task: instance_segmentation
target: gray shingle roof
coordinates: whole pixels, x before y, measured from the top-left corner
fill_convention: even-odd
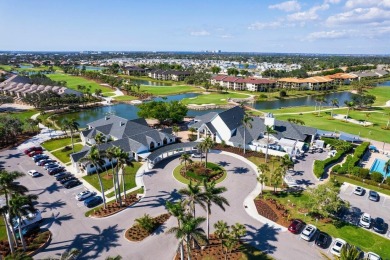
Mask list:
[[[167,152],[178,149],[193,147],[195,147],[200,143],[198,142],[188,142],[184,143],[178,143],[167,145],[163,147],[157,149],[151,153],[148,157],[148,159],[152,161],[164,153]]]
[[[241,107],[237,106],[234,107],[223,112],[219,113],[219,116],[225,123],[230,130],[233,130],[240,126],[242,124],[242,120],[244,115],[244,111]]]

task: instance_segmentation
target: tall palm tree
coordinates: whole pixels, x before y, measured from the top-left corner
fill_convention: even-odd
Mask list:
[[[342,248],[341,252],[341,256],[340,254],[339,260],[345,260],[360,259],[361,251],[356,248],[358,247],[348,244],[347,244]]]
[[[115,174],[114,168],[115,162],[114,164],[115,156],[115,146],[111,146],[113,147],[110,147],[106,150],[105,157],[111,162],[112,176],[114,190],[115,198],[116,202],[118,202],[118,195],[117,191],[119,187],[118,187],[116,172]],[[108,171],[107,172],[108,174]]]
[[[180,157],[181,164],[183,161],[184,163],[185,170],[187,170],[187,162],[191,163],[192,162],[190,154],[186,153],[183,153]]]
[[[126,172],[125,171],[125,167],[127,166],[132,167],[134,166],[129,157],[129,153],[118,147],[117,146],[115,154],[115,158],[117,162],[117,172],[119,172],[119,168],[120,169],[122,173],[121,176],[122,184],[122,188],[124,195],[124,199],[126,199],[126,195],[125,176]]]
[[[268,177],[263,173],[261,174],[257,177],[257,181],[261,184],[261,194],[263,191],[264,182],[265,184],[268,180]]]
[[[73,133],[79,131],[79,123],[74,119],[68,120],[70,119],[64,119],[62,122],[63,129],[66,130],[66,129],[70,131],[72,147],[73,153],[75,152],[74,149]]]
[[[216,185],[215,181],[209,182],[208,183],[206,179],[203,180],[204,193],[202,195],[204,203],[205,201],[206,211],[206,219],[207,235],[207,239],[209,239],[209,221],[211,213],[211,208],[212,204],[216,205],[224,211],[225,211],[225,205],[229,206],[230,205],[228,201],[225,197],[221,196],[221,194],[227,191],[227,187],[216,187]]]
[[[246,113],[245,112],[242,120],[242,122],[244,129],[244,134],[243,147],[243,151],[244,155],[246,151],[246,128],[252,128],[251,120],[252,122],[253,120],[253,118],[251,117]]]
[[[205,221],[205,217],[194,217],[188,214],[183,217],[181,226],[179,227],[173,227],[167,231],[169,232],[167,233],[174,233],[176,237],[177,238],[178,238],[180,242],[184,240],[186,242],[187,248],[187,260],[191,260],[191,241],[202,242],[206,241],[207,243],[207,238],[205,234],[203,229],[199,226]]]
[[[384,166],[383,170],[385,174],[384,179],[383,177],[382,183],[384,183],[384,182],[387,178],[387,177],[390,172],[390,159],[388,160],[387,160]]]
[[[333,113],[334,107],[338,107],[339,106],[339,102],[337,98],[335,98],[331,100],[332,109],[331,110],[331,116],[333,119]]]
[[[315,99],[317,103],[318,101],[319,106],[318,115],[319,117],[321,112],[321,107],[323,103],[326,103],[326,100],[324,96],[319,96]]]
[[[179,229],[181,226],[181,222],[185,214],[185,210],[184,201],[180,200],[180,201],[174,203],[169,201],[167,201],[165,206],[166,206],[167,211],[172,215],[177,218],[178,226]],[[179,243],[181,258],[179,259],[184,259],[184,253],[183,242],[181,239]]]
[[[279,184],[282,180],[285,172],[283,168],[281,167],[279,167],[272,173],[271,177],[271,181],[274,188],[274,194],[276,191],[276,189]]]
[[[267,142],[265,159],[265,163],[269,162],[268,161],[268,156],[269,142],[270,134],[273,134],[278,133],[270,126],[266,125],[266,126]]]
[[[175,134],[177,137],[179,130],[180,132],[180,127],[176,125],[175,124],[172,128],[172,130]]]
[[[344,103],[347,107],[348,108],[346,118],[345,118],[347,122],[349,115],[350,109],[355,105],[353,101],[349,101],[347,99]]]
[[[224,239],[226,239],[228,235],[229,231],[229,227],[225,221],[219,220],[214,225],[215,230],[214,233],[215,234],[217,238],[221,240],[221,250],[223,247],[223,243]]]
[[[202,145],[204,149],[205,155],[205,166],[207,169],[208,154],[210,149],[214,146],[214,141],[210,138],[212,137],[207,137],[202,141]]]
[[[104,143],[105,141],[105,136],[100,132],[99,132],[95,135],[94,139],[96,144],[99,145]]]
[[[106,209],[106,203],[104,191],[104,186],[103,186],[101,178],[100,173],[102,170],[103,165],[105,165],[105,160],[103,159],[105,155],[105,151],[99,151],[98,147],[95,145],[93,145],[90,150],[80,161],[82,162],[86,162],[94,165],[96,169],[96,173],[98,177],[99,183],[101,190],[103,201],[104,209]]]
[[[26,245],[22,231],[21,224],[22,226],[22,217],[30,213],[31,212],[35,212],[35,210],[33,206],[33,200],[37,200],[38,196],[29,194],[31,195],[26,196],[18,194],[15,194],[10,200],[9,202],[10,206],[9,210],[10,216],[15,217],[17,218],[18,224],[18,228],[19,234],[23,249],[23,251],[26,251]]]
[[[190,182],[187,186],[187,188],[183,188],[179,190],[179,194],[187,198],[185,200],[185,205],[188,205],[194,218],[196,215],[195,208],[195,204],[201,205],[200,206],[204,209],[205,209],[205,205],[203,199],[203,195],[202,191],[200,187],[200,183],[196,183],[194,186],[190,180]]]
[[[3,217],[3,218],[5,225],[7,236],[9,244],[10,250],[11,250],[11,254],[14,254],[15,250],[14,245],[14,240],[12,238],[12,234],[10,228],[8,224],[7,216],[8,210],[8,206],[2,206],[4,207],[0,208],[0,213]]]
[[[202,142],[198,144],[197,147],[197,148],[200,153],[200,159],[201,163],[203,159],[202,156],[203,158],[203,153],[205,149],[204,148],[204,143]]]

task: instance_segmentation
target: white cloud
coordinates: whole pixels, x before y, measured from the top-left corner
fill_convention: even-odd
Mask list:
[[[322,39],[338,39],[347,37],[351,32],[352,31],[339,31],[334,30],[330,31],[322,31],[310,33],[306,38],[306,40],[312,41]]]
[[[291,14],[287,16],[287,19],[291,21],[300,21],[317,20],[319,17],[317,13],[319,11],[323,11],[329,9],[329,4],[325,3],[324,4],[316,6],[313,6],[313,7],[306,11],[298,12]]]
[[[290,1],[286,1],[278,4],[271,5],[267,8],[272,9],[276,9],[287,12],[299,11],[301,8],[301,7],[298,1],[294,0]]]
[[[336,4],[340,3],[341,0],[325,0],[325,3]]]
[[[374,23],[383,22],[389,19],[390,15],[390,11],[385,10],[375,7],[369,8],[357,8],[350,11],[345,12],[334,15],[327,18],[326,23],[329,25],[351,24],[355,24]]]
[[[190,35],[193,36],[206,36],[210,35],[210,32],[209,32],[205,30],[202,30],[198,31],[194,31],[190,32]]]
[[[232,38],[234,37],[230,34],[222,34],[224,35],[219,35],[220,38],[229,39],[227,38]]]
[[[275,21],[273,22],[256,22],[252,24],[248,27],[248,29],[253,30],[260,30],[267,29],[272,28],[270,29],[282,27],[283,25],[281,21]]]

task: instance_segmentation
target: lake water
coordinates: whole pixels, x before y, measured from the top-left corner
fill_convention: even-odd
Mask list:
[[[389,87],[390,85],[390,81],[387,81],[377,84],[377,86],[384,86]]]
[[[106,68],[102,67],[92,66],[85,66],[86,68],[86,70],[93,71],[100,71]],[[80,66],[76,66],[75,68],[80,69],[82,69],[82,65],[78,65]]]
[[[20,65],[18,66],[22,69],[27,69],[35,67],[31,64],[27,64],[29,65]]]
[[[272,101],[257,101],[253,103],[247,104],[259,110],[266,109],[277,109],[285,107],[308,106],[315,106],[316,104],[315,100],[317,96],[308,96],[304,97],[289,99],[283,99]],[[333,99],[337,98],[341,106],[344,105],[344,101],[350,100],[353,94],[349,92],[338,92],[334,93],[331,93],[323,95],[329,104],[323,104],[323,106],[331,106],[330,101]]]
[[[171,83],[157,82],[150,81],[146,80],[134,79],[130,79],[130,82],[134,84],[137,84],[151,86],[169,86],[173,85]]]

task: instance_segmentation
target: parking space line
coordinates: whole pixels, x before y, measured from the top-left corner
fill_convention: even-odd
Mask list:
[[[79,207],[83,207],[84,206],[83,202],[77,202],[77,206]]]
[[[68,189],[64,190],[64,193],[67,194],[74,192],[76,190],[81,189],[86,187],[83,186],[77,186],[79,187],[75,187],[71,189]]]

